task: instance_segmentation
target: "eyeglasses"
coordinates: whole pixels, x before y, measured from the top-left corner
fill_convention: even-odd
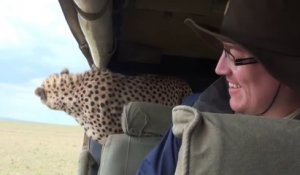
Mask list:
[[[254,57],[240,58],[236,58],[229,50],[224,47],[223,46],[223,50],[225,54],[226,58],[228,58],[230,62],[234,64],[236,66],[251,64],[259,63],[258,62],[258,60]]]

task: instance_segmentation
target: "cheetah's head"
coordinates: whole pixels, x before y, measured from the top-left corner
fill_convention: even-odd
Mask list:
[[[77,78],[71,75],[70,75],[68,70],[64,69],[60,74],[56,74],[52,75],[45,80],[43,81],[42,85],[35,90],[35,94],[40,97],[42,103],[49,107],[49,108],[57,110],[64,110],[69,104],[72,99],[70,92],[74,87],[74,84]]]

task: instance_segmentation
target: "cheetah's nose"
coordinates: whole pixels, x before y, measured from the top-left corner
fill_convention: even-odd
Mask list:
[[[40,87],[38,87],[37,89],[36,87],[35,94],[41,98],[41,100],[46,100],[47,98],[46,93],[44,89]]]

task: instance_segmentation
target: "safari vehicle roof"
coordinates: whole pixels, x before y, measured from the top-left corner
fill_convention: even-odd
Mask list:
[[[199,23],[217,31],[221,22],[223,14],[223,9],[225,2],[224,0],[189,0],[185,1],[179,0],[170,1],[164,0],[139,0],[135,1],[134,8],[133,8],[128,5],[123,9],[122,16],[121,34],[119,39],[121,43],[132,43],[144,45],[151,47],[161,49],[162,54],[178,56],[193,57],[212,57],[212,54],[205,43],[201,43],[198,38],[196,38],[194,34],[183,22],[186,18],[192,18]]]
[[[183,23],[186,18],[191,18],[200,24],[214,31],[218,31],[222,20],[223,14],[227,0],[175,0],[171,1],[165,0],[122,0],[104,1],[99,4],[99,8],[87,4],[88,1],[72,0],[59,0],[63,11],[70,28],[82,51],[90,65],[95,64],[99,67],[109,68],[114,71],[124,73],[145,73],[168,74],[179,76],[184,78],[192,84],[196,84],[195,76],[201,75],[201,80],[207,85],[213,81],[216,77],[213,70],[215,63],[215,53],[204,43],[197,38],[190,28]],[[85,25],[90,22],[104,32],[98,38],[91,35],[97,35],[98,30],[84,28],[81,20],[85,20]],[[109,9],[109,5],[111,5],[111,15],[108,20],[98,21],[104,16],[105,10]],[[103,42],[99,45],[94,42],[89,42],[88,36],[91,36]],[[107,28],[107,25],[112,25],[111,30],[106,31],[101,28]],[[195,87],[196,91],[205,87]],[[104,49],[110,47],[111,44],[111,50],[107,51]],[[106,36],[112,35],[111,38]]]

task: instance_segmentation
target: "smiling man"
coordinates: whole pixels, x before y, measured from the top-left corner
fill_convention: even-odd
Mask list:
[[[239,113],[257,115],[270,116],[276,118],[282,118],[287,116],[300,107],[300,100],[297,96],[297,94],[286,85],[280,82],[270,75],[262,64],[258,60],[255,56],[245,49],[235,44],[227,43],[223,43],[224,48],[215,70],[218,75],[225,76],[229,86],[228,91],[230,95],[230,105],[233,111]]]

